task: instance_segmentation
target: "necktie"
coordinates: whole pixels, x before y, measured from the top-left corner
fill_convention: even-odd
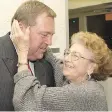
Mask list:
[[[28,63],[28,68],[31,72],[32,76],[33,75],[32,71],[30,67],[29,62]]]

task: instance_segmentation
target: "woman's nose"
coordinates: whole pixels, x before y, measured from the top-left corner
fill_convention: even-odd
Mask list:
[[[67,61],[71,62],[72,60],[71,59],[71,55],[70,54],[66,56],[65,57],[65,61]]]

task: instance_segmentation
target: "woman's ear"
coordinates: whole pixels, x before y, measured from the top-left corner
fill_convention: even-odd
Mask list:
[[[88,66],[88,71],[87,72],[89,75],[92,74],[96,67],[96,63],[91,63],[89,67]]]

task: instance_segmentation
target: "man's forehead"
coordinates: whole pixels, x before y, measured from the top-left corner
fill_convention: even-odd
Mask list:
[[[37,16],[36,20],[37,24],[39,22],[49,22],[47,21],[51,22],[52,19],[54,22],[54,17],[49,16],[45,13],[42,14]]]

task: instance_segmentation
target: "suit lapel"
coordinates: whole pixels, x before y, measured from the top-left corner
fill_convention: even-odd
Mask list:
[[[12,78],[17,72],[17,61],[16,61],[12,59],[4,58],[3,61],[8,70],[11,75]]]

